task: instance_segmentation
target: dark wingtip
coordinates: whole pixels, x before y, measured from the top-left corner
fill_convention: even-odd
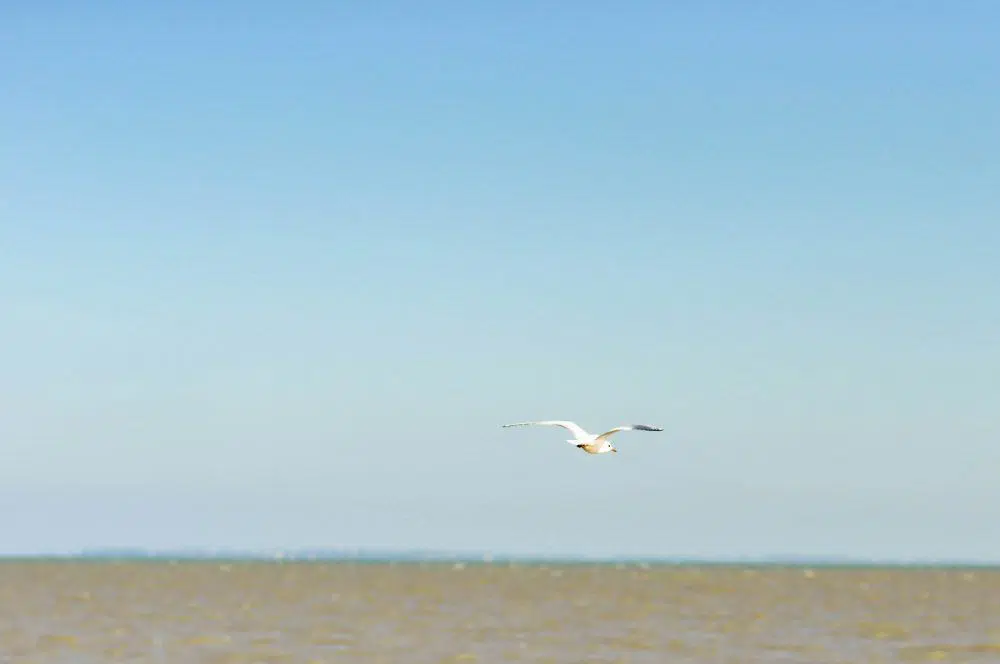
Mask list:
[[[644,431],[663,431],[663,428],[646,425],[638,424],[640,425],[633,425],[633,429]]]

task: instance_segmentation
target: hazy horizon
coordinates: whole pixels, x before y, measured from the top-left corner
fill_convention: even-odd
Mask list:
[[[73,551],[51,552],[33,552],[18,554],[0,553],[0,563],[30,560],[57,562],[182,562],[203,563],[232,561],[236,562],[289,564],[302,563],[427,564],[603,565],[711,567],[874,568],[998,568],[1000,563],[993,559],[920,557],[876,558],[836,555],[780,553],[754,556],[726,555],[711,556],[674,554],[647,555],[583,554],[569,552],[531,553],[506,553],[501,551],[347,547],[293,547],[267,548],[196,547],[152,549],[125,547],[98,547]]]

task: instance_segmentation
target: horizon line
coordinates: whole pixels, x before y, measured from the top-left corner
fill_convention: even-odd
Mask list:
[[[959,567],[1000,568],[1000,560],[950,557],[887,557],[807,554],[735,555],[730,556],[679,554],[649,555],[601,554],[520,554],[483,551],[471,552],[370,547],[169,547],[165,548],[116,546],[88,547],[77,551],[20,553],[0,552],[0,562],[23,561],[139,561],[162,562],[178,561],[197,562],[226,561],[265,562],[316,562],[409,563],[516,564],[617,564],[647,566],[698,566],[847,567]]]

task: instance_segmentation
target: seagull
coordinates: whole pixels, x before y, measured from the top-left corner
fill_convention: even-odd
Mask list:
[[[590,454],[600,454],[618,451],[610,441],[610,437],[618,432],[630,430],[647,431],[663,431],[662,428],[641,424],[625,425],[616,427],[598,435],[591,434],[572,421],[554,420],[543,421],[521,422],[502,425],[503,428],[534,425],[557,426],[567,429],[574,435],[574,439],[566,441]]]

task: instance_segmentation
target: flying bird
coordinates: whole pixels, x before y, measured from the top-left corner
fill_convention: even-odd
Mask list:
[[[534,425],[557,426],[567,429],[574,435],[574,439],[566,441],[590,454],[600,454],[618,451],[610,440],[611,436],[621,431],[633,430],[644,431],[663,431],[662,428],[641,424],[625,425],[616,427],[600,434],[591,434],[572,421],[550,420],[546,421],[521,422],[502,425],[503,428]]]

